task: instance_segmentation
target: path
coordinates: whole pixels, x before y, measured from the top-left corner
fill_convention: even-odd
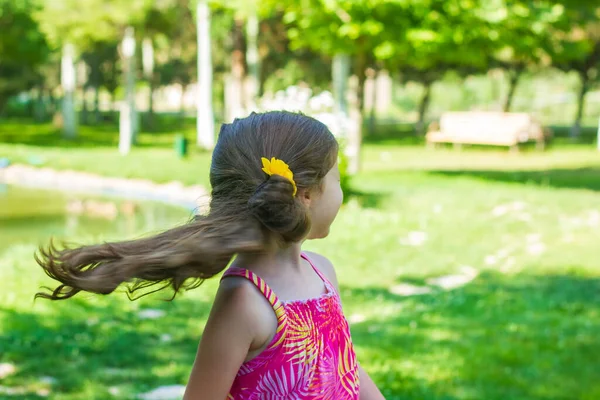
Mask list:
[[[181,182],[175,181],[163,184],[156,183],[149,180],[120,178],[106,177],[88,173],[73,171],[60,171],[49,168],[39,168],[17,164],[0,169],[0,184],[6,184],[79,193],[115,196],[142,200],[159,201],[192,209],[198,208],[203,209],[207,206],[209,198],[209,192],[203,187],[199,185],[191,186],[184,186]]]

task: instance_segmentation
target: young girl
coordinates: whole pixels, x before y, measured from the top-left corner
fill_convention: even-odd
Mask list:
[[[271,112],[256,114],[223,126],[213,156],[210,172],[212,194],[209,214],[196,217],[192,222],[150,238],[60,250],[51,246],[36,258],[47,274],[62,283],[51,293],[39,293],[38,296],[55,300],[69,298],[81,291],[108,294],[125,282],[129,294],[153,284],[170,285],[176,292],[183,288],[189,289],[226,269],[201,340],[184,398],[188,400],[234,399],[238,400],[267,399],[379,400],[384,398],[356,359],[348,324],[342,312],[336,275],[331,263],[323,256],[301,251],[303,240],[325,238],[342,202],[339,171],[337,166],[338,144],[325,125],[307,116],[285,112]]]

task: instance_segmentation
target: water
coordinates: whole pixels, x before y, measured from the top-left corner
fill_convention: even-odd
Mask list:
[[[0,254],[12,246],[47,243],[51,237],[71,243],[88,243],[95,240],[114,240],[138,237],[143,234],[156,232],[184,222],[190,218],[192,212],[182,208],[155,202],[135,201],[114,198],[76,195],[60,192],[2,185],[0,183]]]
[[[66,302],[33,301],[42,286],[54,288],[59,284],[47,277],[35,262],[33,255],[37,245],[48,243],[51,237],[77,244],[136,238],[146,234],[160,231],[189,220],[193,211],[156,202],[138,201],[105,197],[75,195],[63,192],[0,185],[0,376],[0,398],[4,399],[12,392],[20,398],[77,399],[90,399],[90,393],[106,393],[106,387],[117,388],[113,398],[138,398],[137,394],[150,390],[143,384],[132,384],[129,377],[118,380],[107,374],[111,368],[138,376],[140,371],[156,371],[174,359],[169,346],[159,341],[163,334],[174,337],[185,325],[190,314],[199,315],[200,302],[167,303],[162,300],[170,297],[171,293],[159,294],[142,302],[130,302],[120,289],[110,298],[83,293]],[[137,325],[146,322],[138,318],[138,308],[147,313],[161,311],[162,324],[150,321],[152,334],[144,328],[137,333]],[[177,359],[181,365],[192,365],[187,354],[193,354],[197,342],[190,340],[187,348]],[[134,348],[142,349],[135,356],[123,356]],[[156,338],[156,344],[139,346],[150,338]],[[178,382],[174,376],[170,374],[165,383]],[[94,386],[89,387],[90,377],[101,376],[100,380],[92,379]],[[167,354],[163,359],[153,356],[156,354]],[[53,363],[49,359],[57,359],[63,362]]]

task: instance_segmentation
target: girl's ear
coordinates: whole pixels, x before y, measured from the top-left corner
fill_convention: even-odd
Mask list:
[[[301,189],[297,195],[302,203],[304,203],[307,207],[310,206],[313,196],[314,195],[311,190],[307,189]]]

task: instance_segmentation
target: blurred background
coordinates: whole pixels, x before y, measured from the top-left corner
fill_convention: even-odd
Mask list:
[[[462,400],[471,399],[600,399],[598,376],[600,317],[600,145],[600,6],[596,0],[285,0],[0,0],[0,399],[180,399],[217,284],[216,279],[167,303],[170,293],[153,294],[131,303],[123,293],[105,297],[82,295],[62,303],[32,302],[40,286],[53,284],[34,262],[33,252],[52,237],[79,244],[139,237],[185,222],[207,203],[209,159],[221,124],[255,111],[282,109],[305,112],[325,122],[341,140],[346,201],[327,241],[308,243],[307,248],[325,254],[336,264],[344,303],[359,358],[388,399]]]

